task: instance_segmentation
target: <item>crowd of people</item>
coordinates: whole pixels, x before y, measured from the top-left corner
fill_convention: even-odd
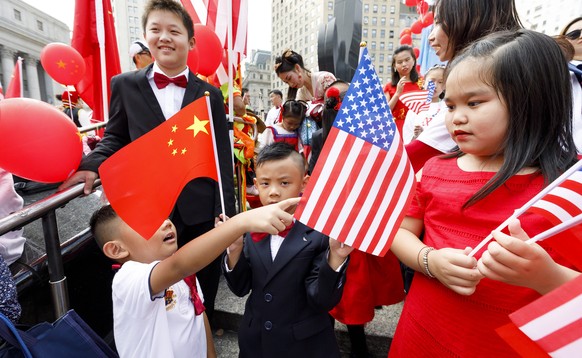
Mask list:
[[[528,244],[523,241],[552,226],[543,217],[527,214],[511,222],[506,232],[495,232],[493,241],[475,258],[468,253],[505,219],[575,163],[582,152],[582,16],[571,20],[554,38],[522,27],[513,0],[437,0],[429,43],[442,62],[420,75],[413,47],[402,46],[393,51],[391,80],[384,87],[386,101],[417,177],[416,193],[387,255],[379,257],[356,250],[293,219],[294,210],[318,162],[323,148],[351,83],[328,72],[306,69],[301,54],[289,49],[275,59],[274,72],[289,87],[286,96],[277,88],[268,92],[272,106],[264,120],[251,111],[245,89],[234,89],[234,115],[244,119],[234,130],[252,137],[243,126],[253,124],[257,140],[241,138],[237,159],[244,161],[246,190],[257,197],[259,209],[237,211],[231,142],[226,117],[227,104],[222,92],[188,70],[187,53],[195,46],[193,22],[184,7],[174,0],[148,0],[142,19],[145,41],[134,42],[129,52],[137,69],[112,78],[110,116],[103,138],[83,158],[77,171],[60,186],[61,190],[83,182],[85,195],[90,194],[101,164],[116,152],[148,132],[203,95],[209,93],[222,186],[207,178],[194,179],[183,189],[170,216],[151,238],[143,238],[124,222],[108,204],[92,215],[90,229],[104,254],[121,265],[112,282],[115,345],[121,357],[216,357],[212,334],[215,301],[221,274],[235,296],[248,296],[238,334],[240,357],[341,357],[334,331],[335,320],[348,326],[351,357],[371,357],[364,330],[379,307],[405,302],[389,352],[390,357],[456,357],[514,356],[518,355],[495,331],[509,321],[509,314],[580,275],[580,271],[553,248],[552,241]],[[408,91],[429,90],[430,105],[417,113],[401,100]],[[64,111],[77,123],[73,92],[63,95]],[[17,321],[20,309],[13,295],[8,295],[6,314]],[[2,251],[1,270],[13,259],[8,250]],[[14,292],[13,286],[0,280],[2,292]],[[22,202],[16,199],[10,205],[22,207]]]

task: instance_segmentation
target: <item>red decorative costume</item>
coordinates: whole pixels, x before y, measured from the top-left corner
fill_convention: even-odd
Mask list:
[[[497,334],[495,329],[509,322],[508,315],[539,297],[538,293],[531,289],[510,285],[485,278],[480,281],[475,292],[468,297],[457,294],[436,280],[417,273],[414,277],[410,291],[407,297],[389,353],[390,357],[505,357],[518,356]],[[424,243],[437,249],[448,247],[462,249],[468,246],[474,247],[486,236],[513,213],[541,190],[543,186],[542,174],[515,175],[502,186],[469,208],[462,210],[462,205],[496,173],[490,172],[465,172],[458,167],[456,158],[449,159],[431,158],[424,167],[422,177],[417,189],[416,199],[412,201],[408,216],[424,220]],[[531,237],[552,226],[544,219],[534,214],[525,214],[519,217],[523,228]],[[565,263],[550,247],[551,240],[540,243],[558,263]]]

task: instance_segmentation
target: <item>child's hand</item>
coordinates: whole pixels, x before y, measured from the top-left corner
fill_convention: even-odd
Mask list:
[[[221,214],[217,217],[215,217],[215,228],[218,227],[231,218],[229,218],[229,217],[224,214]]]
[[[282,231],[293,222],[293,215],[290,213],[299,202],[301,198],[297,197],[284,200],[278,203],[265,206],[245,212],[246,216],[244,222],[247,232],[260,232],[272,234],[277,234]]]
[[[243,236],[240,236],[237,240],[232,243],[228,248],[229,255],[233,255],[235,254],[239,255],[242,251],[243,247]],[[223,214],[220,214],[219,217],[215,217],[215,227],[221,226],[225,222],[230,219],[229,217]]]
[[[333,270],[337,270],[337,269],[345,260],[348,255],[353,251],[353,247],[342,243],[330,237],[329,242],[330,253],[329,251],[328,263]]]
[[[546,293],[568,280],[567,275],[572,271],[557,264],[543,248],[535,243],[529,244],[524,242],[530,238],[521,227],[520,223],[517,219],[510,222],[508,226],[510,235],[499,232],[493,232],[493,236],[496,241],[491,242],[479,261],[477,267],[483,275],[491,279],[514,285],[532,288],[542,294]]]
[[[472,248],[467,248],[464,250],[448,248],[444,248],[429,252],[429,270],[437,279],[447,287],[457,293],[463,295],[470,295],[474,293],[477,285],[483,276],[477,269],[477,259],[468,256]]]

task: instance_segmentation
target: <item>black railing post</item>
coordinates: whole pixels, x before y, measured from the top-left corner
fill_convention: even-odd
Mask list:
[[[69,309],[69,300],[65,274],[60,247],[60,242],[56,217],[55,210],[51,209],[42,218],[42,223],[47,257],[49,276],[49,281],[53,303],[54,311],[58,318],[64,315]]]

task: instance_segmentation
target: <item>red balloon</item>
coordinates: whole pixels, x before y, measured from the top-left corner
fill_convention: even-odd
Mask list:
[[[424,14],[428,11],[429,5],[424,1],[420,2],[419,2],[417,6],[417,12],[420,14]]]
[[[200,24],[195,24],[194,27],[195,38],[199,53],[199,61],[198,72],[205,76],[209,76],[215,72],[221,63],[223,56],[223,47],[217,35],[207,26]]]
[[[64,85],[74,85],[81,81],[86,71],[86,66],[83,58],[77,50],[70,46],[62,43],[50,43],[43,48],[40,55],[41,64],[47,73],[56,81]]]
[[[83,153],[81,137],[73,121],[62,112],[47,103],[38,100],[27,98],[11,98],[0,101],[0,167],[18,176],[39,182],[50,183],[57,183],[63,181],[76,171]]]
[[[199,65],[199,54],[198,47],[195,46],[192,50],[189,51],[188,56],[187,64],[189,68],[189,69],[192,73],[196,74],[198,73]]]
[[[406,6],[413,7],[411,6],[416,6],[417,4],[417,0],[406,0],[405,2]]]
[[[411,29],[409,28],[405,28],[400,32],[400,36],[399,37],[401,38],[406,35],[411,35]]]
[[[416,58],[419,58],[420,52],[420,50],[416,47],[414,47],[413,50],[414,54]]]
[[[420,20],[421,19],[419,19],[412,24],[410,28],[412,33],[416,34],[420,34],[422,32],[423,26]]]
[[[409,35],[403,35],[405,36],[401,37],[400,42],[401,45],[412,45],[412,37]]]
[[[422,18],[422,20],[421,20],[424,27],[429,26],[434,23],[434,15],[432,11],[431,12],[427,12]]]

